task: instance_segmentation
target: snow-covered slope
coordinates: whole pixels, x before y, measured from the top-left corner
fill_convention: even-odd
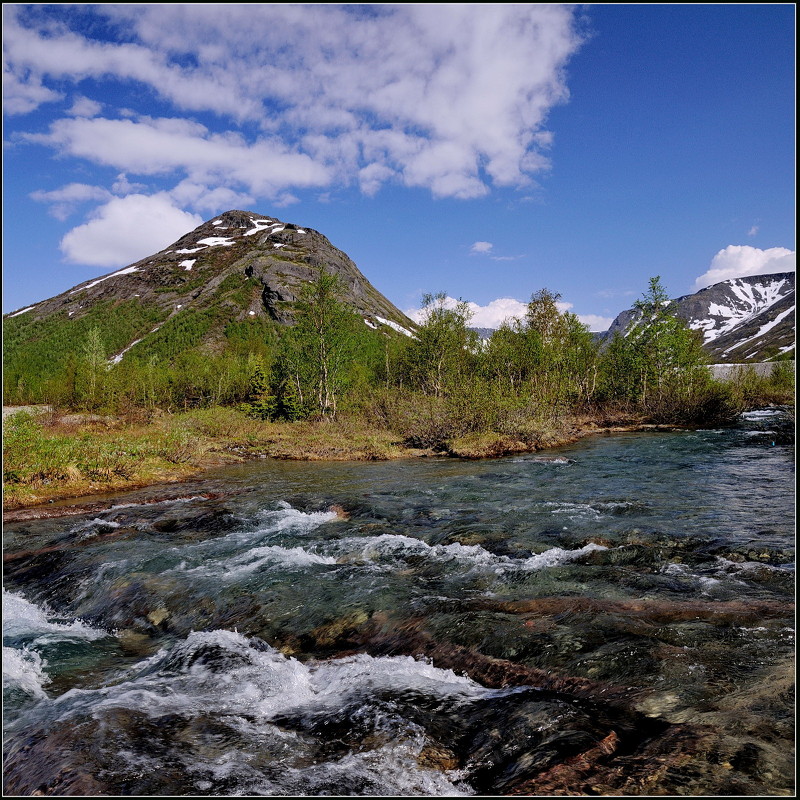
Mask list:
[[[676,314],[687,322],[688,326],[702,335],[704,347],[714,360],[721,363],[728,362],[760,361],[793,350],[795,342],[795,273],[787,272],[727,280],[672,301]],[[608,335],[624,331],[636,312],[631,309],[621,313],[609,329]]]

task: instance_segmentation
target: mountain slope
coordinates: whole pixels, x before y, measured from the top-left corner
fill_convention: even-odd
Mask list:
[[[702,335],[704,348],[714,362],[721,363],[759,362],[793,350],[795,342],[795,273],[789,272],[730,279],[705,288],[696,293],[683,296],[671,301],[677,316],[686,321],[689,327]],[[623,332],[638,313],[635,309],[628,309],[617,316],[608,331],[607,336]]]
[[[72,289],[4,317],[4,354],[7,380],[23,380],[30,371],[50,369],[49,365],[79,351],[91,327],[100,328],[110,361],[117,363],[124,358],[149,357],[168,359],[193,347],[220,348],[232,337],[262,337],[277,326],[292,324],[302,286],[315,279],[323,269],[339,278],[342,289],[340,299],[360,314],[369,328],[411,334],[416,325],[371,285],[350,258],[317,231],[251,212],[231,210],[206,222],[163,250],[105,276],[84,282]]]

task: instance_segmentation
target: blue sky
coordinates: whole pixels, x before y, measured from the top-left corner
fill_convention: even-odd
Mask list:
[[[242,208],[317,229],[350,255],[371,282],[403,311],[418,308],[423,292],[445,292],[473,303],[475,325],[495,326],[543,287],[561,294],[563,304],[598,331],[646,290],[649,276],[658,275],[675,298],[729,277],[795,269],[795,9],[793,5],[275,5],[3,5],[4,12],[3,312],[19,309],[156,252],[219,211]]]

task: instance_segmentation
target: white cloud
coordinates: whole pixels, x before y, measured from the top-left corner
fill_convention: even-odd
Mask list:
[[[753,225],[748,231],[747,235],[751,237],[757,235],[759,231],[759,226],[755,225]]]
[[[525,315],[528,305],[512,298],[498,298],[483,306],[470,302],[469,306],[473,314],[471,325],[477,327],[497,328],[505,321],[514,317],[519,318]]]
[[[326,185],[330,180],[330,172],[307,155],[291,151],[277,140],[262,138],[249,145],[239,134],[214,134],[202,125],[185,119],[144,117],[138,120],[97,118],[62,119],[53,124],[48,134],[29,134],[26,138],[31,141],[56,147],[61,152],[130,173],[148,175],[182,173],[193,182],[215,188],[237,184],[252,193],[271,197],[287,186],[305,187]]]
[[[476,241],[470,248],[471,253],[476,254],[485,254],[491,251],[493,247],[493,243],[482,241]]]
[[[245,209],[255,203],[255,198],[249,194],[236,192],[226,187],[211,188],[203,184],[196,183],[188,179],[181,182],[169,192],[170,197],[180,206],[190,206],[200,211],[205,211],[212,214],[220,208],[231,209],[240,208]]]
[[[608,330],[615,317],[605,317],[593,314],[577,314],[579,321],[588,326],[589,330],[593,332],[600,332]]]
[[[98,115],[102,110],[102,104],[83,96],[79,96],[75,100],[68,113],[74,116],[83,117],[92,117]]]
[[[25,114],[34,110],[44,103],[56,101],[61,98],[61,94],[42,85],[41,78],[27,75],[18,75],[9,70],[7,64],[4,64],[3,75],[3,112],[12,115]]]
[[[139,193],[147,188],[144,184],[138,183],[133,183],[129,181],[125,173],[120,173],[117,177],[111,188],[112,192],[118,195],[124,195],[134,193]]]
[[[695,280],[694,289],[698,290],[722,281],[740,277],[792,271],[796,270],[796,252],[782,247],[775,247],[764,250],[746,245],[730,245],[717,253],[712,260],[709,270]]]
[[[58,219],[63,220],[73,213],[79,204],[89,201],[108,200],[111,196],[110,192],[101,187],[78,183],[71,183],[58,189],[49,191],[35,191],[29,196],[34,200],[50,204],[49,212]]]
[[[479,4],[323,5],[312,8],[295,4],[230,4],[221,15],[218,6],[191,4],[98,5],[90,10],[121,31],[120,41],[92,39],[22,5],[13,5],[6,13],[6,56],[11,84],[16,88],[8,110],[19,114],[60,96],[53,89],[87,80],[137,83],[174,106],[176,117],[192,111],[213,112],[229,132],[217,134],[184,120],[85,119],[94,110],[91,97],[72,107],[81,118],[55,122],[48,136],[32,138],[65,153],[142,176],[173,172],[212,189],[230,185],[222,164],[233,170],[234,189],[271,196],[291,188],[358,183],[366,194],[375,194],[387,180],[427,189],[437,197],[481,197],[493,186],[529,186],[535,173],[547,168],[551,136],[544,126],[550,109],[568,99],[564,67],[582,43],[576,28],[577,6],[534,4],[483,5]],[[237,135],[244,121],[260,124],[262,137]]]
[[[472,316],[468,325],[472,327],[498,328],[505,322],[515,318],[523,318],[527,311],[527,303],[508,297],[494,299],[484,306],[470,301],[467,304]],[[413,320],[421,323],[425,317],[425,308],[409,309],[403,312]],[[443,304],[447,308],[453,309],[459,301],[454,298],[448,296]],[[555,305],[562,313],[573,308],[571,303],[559,302]],[[599,317],[595,319],[603,319]]]
[[[187,213],[176,207],[165,193],[149,196],[134,194],[121,198],[114,198],[96,210],[90,221],[73,229],[64,236],[60,244],[61,249],[68,261],[97,267],[115,267],[127,265],[163,248],[203,222],[201,217]]]
[[[380,189],[382,184],[394,174],[394,171],[386,165],[377,163],[372,163],[367,166],[359,170],[358,177],[360,187],[363,193],[369,196],[375,195]]]
[[[301,199],[289,192],[282,192],[274,198],[273,203],[274,207],[283,208],[300,202]]]

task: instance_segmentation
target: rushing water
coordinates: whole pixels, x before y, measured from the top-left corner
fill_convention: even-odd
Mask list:
[[[256,462],[219,471],[175,500],[154,502],[154,489],[109,499],[108,509],[77,516],[6,525],[3,677],[7,794],[158,795],[789,794],[793,789],[794,501],[792,428],[780,411],[751,412],[735,429],[605,436],[542,454],[475,462],[438,459],[375,463]]]

